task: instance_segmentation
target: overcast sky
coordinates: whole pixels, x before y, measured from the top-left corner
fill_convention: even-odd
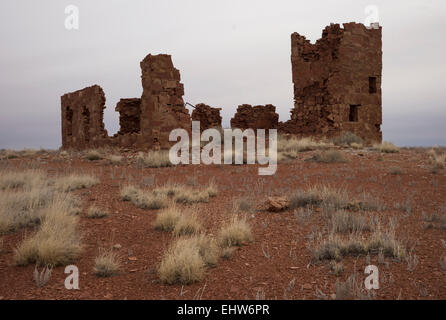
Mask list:
[[[0,148],[58,148],[61,144],[60,113],[60,95],[98,83],[104,89],[106,97],[105,126],[111,136],[119,127],[118,114],[113,110],[120,98],[140,97],[142,92],[139,63],[147,54],[170,53],[175,67],[179,69],[185,88],[184,100],[193,104],[203,103],[222,108],[223,125],[227,125],[239,104],[274,104],[282,122],[288,120],[293,101],[290,54],[290,34],[297,31],[313,42],[321,37],[322,28],[331,23],[356,22],[364,23],[367,17],[364,9],[369,5],[375,5],[379,10],[379,20],[383,28],[383,138],[399,145],[446,145],[446,41],[446,4],[445,0],[403,1],[313,1],[205,0],[201,1],[185,0],[173,1],[51,0],[2,0],[0,4]],[[65,29],[65,7],[72,4],[79,8],[79,30]]]

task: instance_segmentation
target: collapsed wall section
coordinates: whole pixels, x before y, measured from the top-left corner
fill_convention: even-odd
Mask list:
[[[117,134],[113,137],[116,145],[124,147],[130,147],[135,146],[138,141],[140,137],[141,105],[141,98],[127,98],[125,99],[120,99],[116,106],[115,111],[119,112],[119,119],[120,129]]]
[[[197,104],[192,112],[192,121],[200,121],[200,131],[203,131],[210,128],[222,129],[222,118],[220,114],[221,108],[214,108],[202,103]]]
[[[279,115],[275,111],[276,107],[270,104],[253,106],[247,104],[243,104],[238,106],[237,110],[234,116],[230,121],[231,126],[232,128],[247,129],[249,128],[254,129],[275,129],[278,127],[278,123]]]

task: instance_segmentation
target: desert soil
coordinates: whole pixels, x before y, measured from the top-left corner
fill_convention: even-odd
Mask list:
[[[379,267],[380,288],[375,291],[377,299],[446,299],[446,271],[440,266],[440,260],[446,253],[442,240],[446,240],[446,231],[438,228],[426,228],[422,218],[423,214],[446,213],[446,170],[434,174],[429,171],[429,157],[425,149],[403,149],[397,154],[384,154],[370,150],[358,150],[344,149],[349,162],[328,164],[303,161],[313,155],[314,151],[302,152],[297,160],[280,164],[274,176],[258,176],[258,165],[187,165],[163,168],[138,168],[134,162],[135,153],[123,150],[124,162],[118,165],[107,164],[106,160],[90,161],[77,154],[64,157],[57,153],[38,154],[23,158],[0,160],[18,168],[40,168],[48,172],[49,176],[72,173],[89,173],[99,177],[100,183],[90,188],[74,191],[83,201],[80,226],[83,238],[83,253],[74,263],[80,270],[80,290],[66,290],[64,284],[65,277],[64,267],[55,268],[47,285],[41,288],[37,287],[33,279],[34,264],[26,267],[13,266],[13,251],[26,235],[33,234],[33,227],[0,236],[4,246],[0,254],[0,299],[254,299],[259,297],[267,299],[322,299],[321,292],[330,297],[335,291],[335,283],[344,281],[356,271],[359,281],[365,280],[364,268],[370,263]],[[247,198],[256,206],[252,211],[246,212],[253,230],[254,242],[238,247],[229,260],[221,259],[216,267],[208,269],[204,281],[187,286],[161,284],[156,271],[163,253],[174,238],[169,233],[156,231],[152,225],[158,210],[143,210],[119,199],[120,187],[128,183],[139,185],[149,190],[168,181],[194,185],[204,185],[214,178],[220,192],[207,203],[196,204],[196,208],[208,234],[215,235],[219,227],[230,216],[235,199]],[[410,272],[407,261],[394,261],[389,258],[379,262],[377,255],[342,258],[345,271],[339,276],[330,273],[329,262],[312,263],[312,254],[308,247],[311,235],[327,226],[317,207],[308,219],[298,219],[293,209],[275,213],[265,210],[264,202],[270,195],[285,196],[297,189],[306,189],[313,185],[328,185],[334,188],[345,188],[354,199],[365,192],[373,196],[386,206],[385,210],[366,213],[379,216],[384,222],[393,216],[397,224],[396,233],[399,240],[418,257],[418,265]],[[122,247],[118,251],[122,263],[120,274],[107,278],[98,278],[93,272],[94,260],[100,248],[109,247],[118,244]],[[88,219],[85,212],[92,203],[109,211],[109,216],[101,219]],[[389,169],[396,166],[402,169],[402,174],[390,174]]]

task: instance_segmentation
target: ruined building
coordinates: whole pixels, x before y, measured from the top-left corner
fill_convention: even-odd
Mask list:
[[[367,142],[380,142],[382,138],[381,129],[382,116],[381,101],[382,46],[381,37],[382,28],[377,24],[373,24],[369,27],[355,23],[345,23],[342,28],[337,24],[332,24],[323,30],[322,37],[313,44],[297,33],[291,34],[291,51],[292,79],[294,87],[294,107],[291,111],[291,119],[283,123],[278,121],[279,117],[273,105],[258,106],[240,105],[231,121],[231,128],[271,129],[276,128],[281,132],[302,136],[333,137],[349,131],[361,137]],[[149,54],[141,62],[143,92],[141,98],[120,99],[115,109],[119,114],[120,131],[110,138],[103,124],[103,113],[105,106],[105,98],[103,90],[97,85],[63,95],[61,99],[62,129],[62,147],[82,149],[107,145],[145,149],[169,148],[170,143],[168,139],[170,131],[179,127],[191,131],[191,117],[183,102],[184,87],[180,80],[180,72],[173,65],[170,54],[153,55]],[[198,104],[192,114],[192,119],[200,121],[202,130],[213,127],[221,128],[220,108],[213,108],[204,104]]]
[[[361,137],[368,142],[382,142],[381,125],[382,121],[381,94],[382,48],[381,35],[382,31],[378,24],[373,24],[367,29],[363,24],[351,23],[345,23],[342,28],[337,24],[332,24],[323,30],[322,37],[313,44],[303,36],[296,33],[291,34],[291,47],[292,77],[294,88],[294,107],[291,111],[291,120],[279,126],[282,131],[298,135],[331,137],[350,131]]]
[[[66,94],[61,97],[62,118],[62,147],[80,149],[110,145],[151,149],[167,148],[169,144],[168,137],[171,130],[177,128],[182,128],[191,131],[191,118],[182,98],[185,89],[180,81],[180,71],[174,68],[170,55],[152,55],[148,54],[140,64],[142,71],[142,82],[143,92],[141,98],[121,99],[118,103],[115,110],[120,113],[120,131],[112,137],[108,136],[103,123],[103,111],[105,107],[105,98],[103,90],[97,85],[74,92]]]

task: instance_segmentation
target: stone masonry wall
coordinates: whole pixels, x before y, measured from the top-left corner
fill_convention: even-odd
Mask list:
[[[222,118],[220,114],[221,108],[214,108],[209,106],[201,103],[196,105],[194,110],[192,112],[192,121],[200,121],[200,130],[203,131],[210,128],[222,128]]]
[[[275,129],[278,127],[278,123],[279,115],[275,111],[276,107],[270,104],[264,106],[260,105],[252,107],[253,106],[246,104],[238,106],[236,113],[230,122],[232,128],[247,129],[247,128],[256,129]]]
[[[382,122],[381,97],[382,47],[381,36],[382,32],[381,27],[375,25],[370,29],[361,24],[353,23],[345,23],[342,28],[337,24],[332,24],[323,30],[322,37],[313,44],[303,36],[296,33],[291,34],[291,48],[292,76],[294,87],[294,107],[291,112],[291,120],[280,125],[280,131],[294,134],[329,137],[338,135],[343,132],[350,131],[363,138],[366,142],[380,142],[382,138],[380,126]]]
[[[183,85],[180,81],[180,71],[174,68],[170,55],[163,54],[157,55],[148,54],[140,64],[142,71],[142,81],[143,91],[141,99],[141,135],[139,145],[144,148],[151,148],[155,149],[164,148],[168,148],[171,143],[167,140],[172,129],[181,128],[191,131],[191,120],[188,109],[185,108],[183,99],[184,91]]]
[[[83,149],[101,146],[108,137],[107,132],[104,128],[103,117],[103,111],[105,107],[105,96],[101,86],[94,85],[83,89],[63,95],[61,99],[62,147],[67,148]]]

